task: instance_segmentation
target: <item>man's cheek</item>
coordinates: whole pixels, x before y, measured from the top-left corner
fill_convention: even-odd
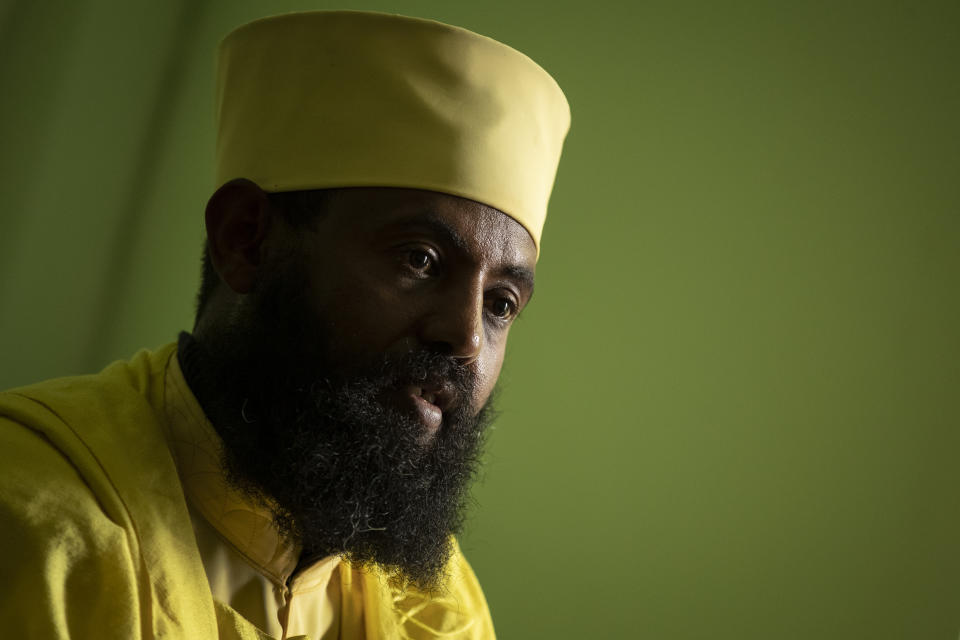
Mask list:
[[[493,362],[484,362],[479,365],[477,373],[476,384],[476,393],[474,399],[473,406],[474,412],[478,412],[488,401],[495,387],[500,374],[503,362],[502,356]]]

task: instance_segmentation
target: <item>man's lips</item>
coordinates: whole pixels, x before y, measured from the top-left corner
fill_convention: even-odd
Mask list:
[[[418,395],[410,394],[409,396],[413,401],[416,411],[417,416],[431,435],[439,431],[443,420],[443,414],[441,409],[436,405],[429,401],[425,397]]]
[[[406,401],[410,403],[417,417],[426,428],[431,436],[439,430],[443,421],[443,413],[453,405],[454,395],[448,387],[440,383],[424,383],[420,384],[412,384],[402,387],[402,395]]]
[[[454,402],[454,394],[448,385],[438,382],[428,382],[417,385],[410,385],[406,388],[408,393],[416,396],[437,407],[442,411],[448,410]]]

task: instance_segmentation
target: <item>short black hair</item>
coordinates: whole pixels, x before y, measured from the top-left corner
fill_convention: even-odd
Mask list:
[[[280,192],[267,192],[267,198],[273,208],[280,213],[286,223],[295,229],[302,229],[313,224],[326,209],[327,202],[331,189],[318,189]],[[202,251],[201,280],[196,302],[196,319],[198,320],[220,282],[220,278],[213,265],[207,240],[205,238]]]

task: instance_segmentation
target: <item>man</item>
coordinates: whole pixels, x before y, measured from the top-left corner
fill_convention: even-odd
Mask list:
[[[542,226],[569,117],[568,103],[552,78],[525,56],[493,40],[437,22],[364,12],[315,12],[266,18],[238,28],[221,43],[218,82],[217,184],[206,210],[207,241],[196,325],[177,342],[114,364],[96,376],[60,379],[0,394],[0,520],[4,545],[0,618],[8,632],[27,638],[490,638],[494,632],[482,591],[455,542],[470,481],[475,471],[511,322],[530,300]]]

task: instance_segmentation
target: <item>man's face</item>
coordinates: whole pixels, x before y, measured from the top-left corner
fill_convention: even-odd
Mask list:
[[[272,497],[280,529],[297,535],[310,558],[339,552],[359,563],[377,563],[394,575],[428,588],[435,587],[450,552],[449,536],[461,528],[468,487],[479,459],[485,429],[492,415],[487,405],[501,368],[510,324],[532,295],[535,246],[523,227],[500,212],[461,198],[411,189],[346,189],[329,191],[319,220],[307,229],[294,229],[281,222],[270,235],[256,284],[225,323],[201,337],[218,386],[205,394],[216,399],[206,408],[223,439],[228,473],[237,487]]]
[[[414,189],[353,189],[333,190],[315,230],[302,238],[303,266],[308,288],[307,299],[331,339],[328,366],[345,375],[375,358],[395,358],[411,352],[424,350],[448,356],[474,372],[477,383],[470,398],[453,398],[438,380],[429,388],[408,387],[389,400],[417,414],[424,424],[425,439],[441,428],[441,411],[454,402],[466,402],[475,414],[488,400],[501,370],[510,325],[532,296],[536,249],[528,232],[517,222],[497,210],[463,198]]]

